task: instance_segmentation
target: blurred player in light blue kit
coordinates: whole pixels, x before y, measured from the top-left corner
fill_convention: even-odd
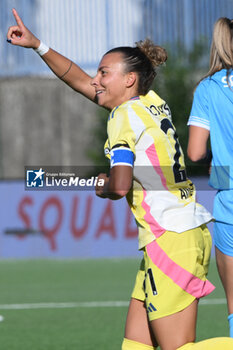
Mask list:
[[[139,227],[139,248],[143,251],[144,255],[131,298],[126,324],[122,350],[154,350],[159,343],[161,350],[190,349],[196,350],[201,349],[227,349],[233,348],[233,340],[229,338],[214,339],[194,344],[198,301],[202,297],[211,293],[214,287],[206,278],[210,256],[211,238],[206,225],[212,218],[211,214],[195,201],[195,186],[186,176],[183,154],[176,133],[168,106],[150,87],[156,75],[156,68],[168,59],[166,51],[149,40],[137,43],[136,47],[121,47],[110,50],[101,59],[96,76],[92,78],[71,61],[43,44],[26,28],[15,10],[13,12],[18,25],[10,27],[7,36],[8,41],[15,45],[32,48],[40,55],[57,76],[78,92],[110,111],[107,128],[108,136],[105,146],[106,153],[110,160],[110,175],[100,174],[98,179],[104,179],[104,186],[96,185],[96,194],[101,198],[119,199],[125,195]],[[149,173],[143,170],[143,166],[149,168]],[[112,348],[110,343],[108,349]]]
[[[188,154],[192,161],[197,161],[206,157],[207,152],[207,142],[210,135],[212,154],[211,171],[209,183],[217,192],[214,202],[213,216],[217,220],[214,224],[214,241],[216,252],[216,258],[219,274],[223,284],[226,294],[229,314],[228,318],[230,329],[230,336],[233,337],[233,69],[233,20],[226,18],[220,18],[216,23],[214,29],[210,57],[210,69],[208,73],[199,83],[195,91],[193,103],[188,125],[190,126],[189,135]]]

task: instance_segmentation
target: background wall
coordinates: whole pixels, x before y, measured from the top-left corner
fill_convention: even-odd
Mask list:
[[[90,165],[91,161],[87,156],[87,150],[93,147],[93,131],[96,121],[96,112],[99,107],[94,104],[75,92],[57,79],[24,77],[20,78],[0,79],[0,175],[2,179],[24,178],[24,167],[27,165]]]

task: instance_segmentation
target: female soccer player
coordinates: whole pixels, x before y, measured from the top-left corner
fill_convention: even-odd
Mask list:
[[[207,141],[210,134],[211,147],[213,156],[212,161],[210,180],[210,185],[217,190],[214,202],[213,216],[216,220],[214,224],[214,241],[216,253],[216,258],[219,274],[225,290],[227,301],[229,316],[230,336],[233,337],[233,231],[233,137],[232,133],[233,123],[233,44],[233,20],[226,18],[219,18],[214,27],[210,58],[210,68],[207,74],[198,85],[195,92],[191,113],[188,124],[190,125],[189,132],[188,154],[192,161],[197,161],[205,157],[207,153]]]
[[[167,59],[166,51],[162,48],[154,45],[150,40],[138,43],[136,47],[121,47],[111,50],[104,55],[99,65],[97,73],[93,79],[72,62],[44,45],[26,28],[15,10],[13,10],[17,25],[9,28],[7,39],[13,44],[35,49],[58,77],[78,92],[107,109],[111,111],[108,120],[108,139],[105,145],[105,152],[111,162],[110,175],[100,174],[98,178],[105,179],[105,186],[96,186],[96,194],[102,198],[118,199],[126,196],[139,227],[139,247],[144,253],[144,258],[137,276],[129,308],[122,347],[123,350],[138,350],[155,349],[158,343],[162,350],[188,349],[200,344],[194,344],[198,299],[212,292],[215,287],[206,279],[211,247],[211,237],[205,224],[213,218],[203,207],[195,202],[195,187],[186,176],[183,155],[171,117],[169,107],[150,87],[156,75],[155,69]]]

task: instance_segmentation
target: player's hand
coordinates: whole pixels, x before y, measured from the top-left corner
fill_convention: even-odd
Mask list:
[[[21,46],[27,48],[34,48],[32,49],[38,48],[40,44],[40,40],[33,35],[27,27],[26,27],[15,9],[13,9],[12,12],[15,18],[17,25],[9,27],[7,35],[7,41],[14,45]]]
[[[97,184],[95,188],[96,195],[102,198],[106,198],[106,189],[109,181],[109,177],[104,173],[102,173],[98,175]],[[102,181],[100,181],[98,180],[104,180],[102,186],[98,184]]]

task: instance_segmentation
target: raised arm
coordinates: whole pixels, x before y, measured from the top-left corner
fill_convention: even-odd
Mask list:
[[[76,64],[67,58],[50,48],[44,55],[43,53],[41,57],[58,78],[59,78],[71,87],[71,88],[87,97],[87,98],[95,102],[95,89],[91,86],[91,82],[92,78],[87,74]],[[12,10],[15,19],[17,24],[15,26],[11,26],[8,30],[7,37],[7,41],[13,45],[19,46],[27,48],[38,49],[41,43],[39,39],[26,27],[15,9]]]

